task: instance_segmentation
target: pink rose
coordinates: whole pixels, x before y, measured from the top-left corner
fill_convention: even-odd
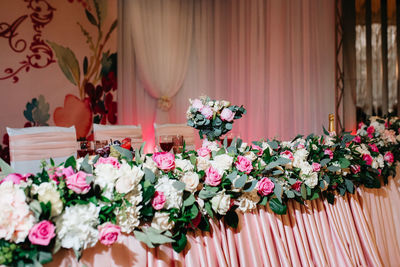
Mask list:
[[[301,149],[306,147],[302,144],[298,144],[297,147],[297,149]]]
[[[192,108],[194,108],[198,110],[201,110],[203,107],[204,106],[201,100],[197,99],[194,99],[192,102]]]
[[[164,193],[160,191],[156,191],[152,200],[152,205],[155,210],[161,210],[164,206],[166,202],[166,199]]]
[[[173,153],[167,152],[155,152],[152,157],[158,168],[166,172],[167,172],[175,168],[175,157]]]
[[[55,237],[55,226],[49,221],[45,220],[36,224],[30,229],[28,237],[29,240],[32,244],[37,245],[47,246],[50,242],[53,237]]]
[[[113,244],[117,241],[119,236],[121,235],[121,231],[120,227],[109,222],[107,222],[103,224],[99,226],[98,225],[99,235],[99,241],[103,244],[108,246]]]
[[[213,112],[212,108],[208,106],[204,106],[200,111],[203,116],[207,119],[209,119],[213,116]]]
[[[70,176],[66,177],[66,183],[67,187],[73,191],[78,194],[85,194],[89,191],[91,187],[90,186],[86,181],[87,174],[85,172],[81,171],[77,172],[77,173]]]
[[[61,174],[65,176],[66,177],[70,176],[74,174],[74,172],[71,166],[70,166],[66,168],[64,168],[61,170]],[[57,171],[56,172],[57,174]]]
[[[10,173],[12,174],[8,174],[5,178],[0,181],[0,184],[4,182],[12,181],[14,185],[15,184],[20,184],[22,182],[26,182],[28,177],[32,175],[31,173],[26,174],[24,175],[17,173]]]
[[[257,189],[259,194],[263,196],[269,195],[269,194],[273,192],[274,186],[274,184],[269,178],[265,177],[258,181],[258,182],[256,186]]]
[[[229,122],[233,121],[235,113],[233,112],[228,108],[224,108],[221,113],[221,118],[223,121],[227,121]]]
[[[253,167],[251,161],[247,158],[243,156],[239,156],[238,155],[237,160],[235,163],[236,168],[241,172],[248,174],[252,171]]]
[[[374,144],[369,144],[370,147],[373,152],[378,152],[379,154],[379,150],[378,147]]]
[[[355,174],[356,174],[360,172],[361,170],[361,166],[359,165],[351,165],[350,168],[354,175]]]
[[[114,168],[118,168],[119,170],[120,166],[120,163],[119,163],[117,158],[112,157],[108,157],[106,158],[100,157],[97,162],[96,162],[94,166],[96,167],[97,165],[102,164],[111,164]]]
[[[329,155],[329,158],[332,159],[333,159],[333,153],[330,149],[326,149],[324,152],[325,155]]]
[[[361,143],[361,137],[357,135],[357,136],[354,137],[353,142],[357,143]]]
[[[319,172],[321,168],[321,165],[318,163],[313,162],[312,164],[312,168],[314,172]]]
[[[217,170],[211,166],[207,168],[206,172],[206,176],[205,183],[212,186],[218,186],[221,182],[222,177]]]
[[[373,126],[369,126],[367,129],[368,137],[371,138],[373,137],[373,133],[375,132],[375,128]]]
[[[197,152],[200,157],[209,157],[211,152],[207,147],[202,147],[198,149]]]
[[[365,124],[362,122],[361,121],[358,125],[358,129],[361,129]]]
[[[295,159],[294,158],[293,153],[291,151],[287,150],[284,151],[279,154],[282,155],[282,156],[291,160]]]
[[[263,154],[263,150],[260,146],[253,144],[251,144],[251,149],[254,150],[258,150],[257,155],[260,156]]]
[[[301,181],[297,181],[290,187],[293,189],[297,191],[298,192],[300,192],[302,182]]]
[[[386,152],[384,156],[384,160],[389,163],[393,163],[394,161],[394,154],[393,156],[392,152],[388,151],[389,152]]]
[[[368,154],[364,154],[362,158],[366,163],[367,165],[371,165],[373,160],[371,156]]]

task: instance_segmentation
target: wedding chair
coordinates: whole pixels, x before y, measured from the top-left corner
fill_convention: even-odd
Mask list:
[[[141,146],[143,142],[142,135],[142,130],[141,125],[107,125],[93,124],[94,138],[95,141],[116,140],[122,141],[123,139],[128,137],[131,138],[131,144],[133,148],[137,149]]]
[[[193,128],[185,124],[158,124],[154,123],[155,135],[155,143],[158,144],[159,137],[162,135],[179,135],[183,136],[187,150],[194,150],[196,142],[195,137],[195,132]]]
[[[9,145],[11,166],[16,172],[24,174],[27,173],[36,173],[41,171],[41,160],[48,160],[52,158],[56,164],[62,163],[70,156],[76,156],[77,150],[76,131],[74,126],[70,127],[40,126],[42,127],[16,128],[6,128],[9,136]]]

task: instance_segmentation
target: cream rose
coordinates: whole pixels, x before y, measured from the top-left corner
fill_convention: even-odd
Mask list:
[[[180,168],[182,172],[188,172],[193,171],[194,167],[191,163],[190,160],[184,159],[175,158],[175,171],[179,171],[176,168]]]
[[[209,160],[203,157],[197,157],[197,168],[198,170],[202,170],[205,171],[211,164]]]
[[[220,154],[222,155],[215,156],[213,160],[211,161],[211,165],[221,173],[219,174],[223,174],[224,171],[229,170],[232,166],[233,161],[233,157],[230,156],[226,154]]]
[[[140,182],[144,175],[144,173],[139,167],[135,166],[131,167],[128,163],[124,162],[118,171],[118,175],[119,177],[116,183],[116,191],[119,193],[127,193],[129,192],[137,186]]]
[[[181,177],[180,181],[185,183],[185,190],[191,192],[191,193],[195,192],[199,184],[199,176],[197,173],[193,172],[187,172]]]
[[[38,186],[33,189],[33,193],[38,194],[38,200],[41,202],[45,203],[50,202],[51,204],[51,217],[54,217],[62,213],[63,207],[63,202],[61,201],[59,192],[56,189],[56,185],[52,183],[46,182],[47,183],[42,183]]]
[[[221,215],[225,215],[229,209],[230,207],[231,199],[230,195],[225,194],[224,192],[220,192],[211,199],[212,209],[217,213]]]
[[[164,212],[156,212],[154,215],[151,225],[151,227],[152,227],[159,230],[164,231],[172,229],[174,227],[174,223],[173,221],[169,222],[169,214]]]

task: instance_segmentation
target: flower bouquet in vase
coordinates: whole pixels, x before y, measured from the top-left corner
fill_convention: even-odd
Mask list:
[[[208,97],[201,97],[195,100],[190,99],[190,105],[187,112],[188,125],[198,130],[201,139],[205,137],[210,141],[215,141],[220,140],[222,136],[232,130],[234,120],[241,118],[246,112],[246,109],[242,106],[231,105],[230,101],[220,100],[222,101],[212,100]]]

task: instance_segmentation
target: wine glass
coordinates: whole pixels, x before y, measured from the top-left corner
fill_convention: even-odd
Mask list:
[[[236,138],[236,140],[240,138],[240,134],[239,134],[235,132],[228,132],[225,136],[227,139],[227,146],[229,147],[231,144],[234,138]]]
[[[182,135],[175,135],[177,136],[173,136],[173,150],[175,154],[180,153],[183,151],[183,147],[184,139]]]
[[[169,152],[172,148],[174,144],[173,141],[173,135],[160,135],[159,138],[159,145],[162,151],[163,150],[165,152]]]

